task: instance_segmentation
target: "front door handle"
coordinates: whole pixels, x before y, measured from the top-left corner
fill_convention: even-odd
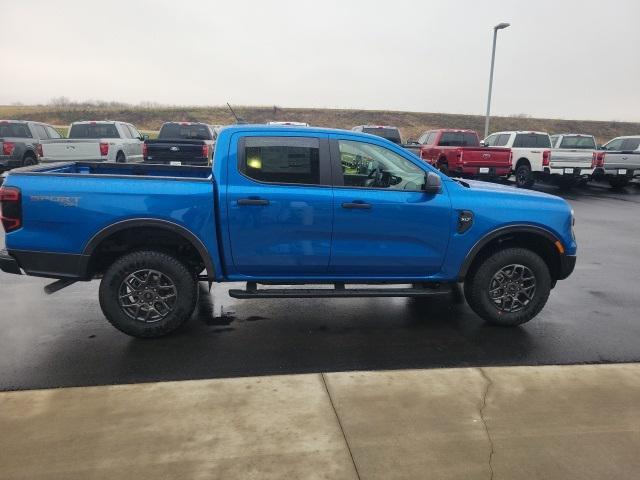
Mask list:
[[[342,203],[342,208],[349,209],[370,209],[372,208],[371,204],[366,203],[357,201],[353,202]]]
[[[269,200],[256,198],[242,198],[244,199],[239,199],[237,202],[239,206],[245,205],[250,206],[264,206],[269,205]]]

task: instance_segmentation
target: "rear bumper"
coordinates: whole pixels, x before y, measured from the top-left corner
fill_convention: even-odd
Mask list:
[[[2,155],[0,155],[0,170],[1,170],[18,167],[22,166],[22,161],[21,159],[17,159],[10,156]]]
[[[482,177],[481,176],[493,177],[500,176],[506,176],[510,175],[511,171],[511,165],[505,166],[466,166],[460,167],[456,170],[457,172],[465,175]]]
[[[591,166],[579,167],[557,167],[551,166],[548,170],[548,175],[559,176],[578,177],[591,176],[594,170]]]
[[[181,159],[165,159],[152,157],[151,159],[147,158],[144,158],[144,163],[148,164],[171,165],[201,166],[207,166],[211,163],[208,158]]]
[[[0,270],[6,273],[15,274],[21,274],[20,266],[15,258],[8,254],[7,250],[3,249],[0,252]]]
[[[560,268],[558,274],[558,280],[563,280],[570,276],[574,270],[576,263],[577,256],[561,255],[560,260]]]

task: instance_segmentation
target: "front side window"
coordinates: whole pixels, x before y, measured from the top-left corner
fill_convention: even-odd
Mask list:
[[[638,149],[640,145],[640,138],[627,138],[629,139],[625,139],[622,143],[621,150],[628,151],[633,151]]]
[[[486,146],[495,146],[495,143],[499,136],[498,134],[493,134],[486,138],[484,142]]]
[[[612,140],[603,146],[604,151],[605,150],[620,150],[622,145],[623,139],[619,138]]]
[[[423,183],[425,172],[408,160],[398,154],[387,149],[376,145],[354,141],[340,140],[338,143],[343,176],[344,186],[370,188],[381,188],[393,190],[420,190]]]
[[[273,183],[320,185],[320,147],[318,138],[303,138],[289,137],[285,138],[271,137],[248,137],[244,139],[243,153],[240,168],[241,172],[252,179],[262,182]]]
[[[50,139],[57,139],[61,138],[61,136],[59,132],[54,128],[49,126],[46,126],[46,129]]]
[[[133,139],[138,139],[142,138],[141,134],[140,133],[135,127],[131,125],[127,125],[131,133]]]

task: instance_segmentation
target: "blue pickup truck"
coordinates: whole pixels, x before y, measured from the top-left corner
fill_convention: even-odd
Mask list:
[[[246,288],[231,289],[230,296],[244,299],[290,297],[426,297],[450,293],[452,284],[463,282],[467,303],[483,320],[500,325],[520,325],[537,315],[546,303],[551,289],[574,270],[576,255],[571,207],[559,197],[481,182],[453,180],[404,149],[380,137],[348,131],[314,128],[239,125],[222,129],[217,142],[212,167],[71,162],[32,166],[11,171],[0,191],[3,224],[6,231],[6,251],[0,252],[0,268],[5,272],[54,278],[50,293],[76,281],[100,280],[99,301],[106,318],[118,329],[136,337],[157,337],[175,330],[192,315],[198,296],[197,282],[246,282]]]

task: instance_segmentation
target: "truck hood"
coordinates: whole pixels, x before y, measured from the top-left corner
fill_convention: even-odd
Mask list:
[[[469,185],[469,189],[474,191],[491,192],[512,196],[536,198],[555,199],[560,199],[560,197],[546,193],[529,190],[525,190],[512,186],[493,183],[475,180],[462,180],[464,189],[464,184]]]

